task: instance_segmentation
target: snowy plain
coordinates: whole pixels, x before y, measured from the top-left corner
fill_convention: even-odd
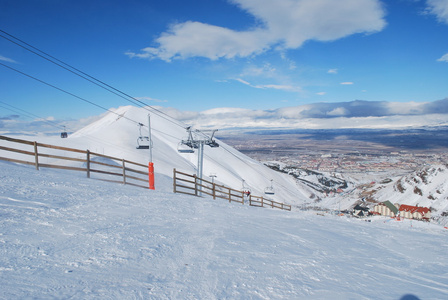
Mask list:
[[[158,175],[159,189],[155,191],[85,178],[85,174],[69,171],[46,169],[36,171],[33,167],[0,162],[0,299],[448,299],[448,229],[433,224],[406,220],[401,222],[381,217],[368,221],[293,209],[291,212],[236,204],[207,197],[201,198],[171,193],[171,178]]]

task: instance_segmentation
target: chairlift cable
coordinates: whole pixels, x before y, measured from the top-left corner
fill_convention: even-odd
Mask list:
[[[72,93],[60,88],[53,85],[37,78],[21,71],[14,68],[6,65],[1,62],[0,61],[0,65],[1,65],[12,70],[17,72],[23,75],[53,88],[65,93],[78,99],[86,102],[97,107],[114,114],[118,116],[121,116],[126,119],[136,124],[141,124],[141,123],[129,118],[125,116],[123,116],[117,113],[116,112],[106,108],[93,102],[78,96]],[[177,139],[177,137],[175,137],[162,131],[154,129],[151,130],[153,130],[170,137]]]
[[[135,98],[120,90],[115,88],[96,78],[72,66],[37,48],[4,31],[0,29],[0,33],[1,32],[16,40],[20,42],[19,43],[1,34],[0,35],[3,38],[40,57],[70,72],[100,87],[150,112],[146,107],[150,107],[154,111],[158,112],[159,116],[169,121],[178,126],[185,128],[187,126],[182,126],[180,121],[175,120],[163,112],[147,104],[142,101]],[[140,103],[140,105],[135,103],[135,102]],[[33,48],[29,49],[28,47]]]
[[[66,63],[43,51],[2,30],[0,28],[0,32],[6,35],[0,34],[1,37],[34,54],[88,81],[138,106],[150,112],[149,108],[159,116],[176,125],[185,129],[185,128],[189,127],[184,123],[174,119],[165,113],[139,100],[120,90],[115,88],[96,78]],[[117,113],[86,99],[80,97],[74,94],[50,84],[2,63],[0,64],[23,75],[47,85],[72,96],[95,106],[118,115]],[[211,137],[198,130],[196,132],[208,138]],[[124,116],[122,117],[135,123],[140,123]],[[9,36],[10,38],[6,37],[5,35]],[[140,104],[139,106],[136,102]]]
[[[24,116],[32,119],[34,117],[30,117],[33,116],[61,130],[61,126],[54,122],[45,119],[32,113],[28,112],[24,110],[13,106],[2,101],[0,101],[0,102],[12,107],[14,107],[16,110],[0,105],[0,107],[2,107],[6,109],[17,113]],[[98,138],[94,138],[90,136],[85,136],[85,138],[96,142],[100,142],[103,144],[111,146],[112,148],[121,150],[121,151],[135,154],[136,153],[130,152],[127,148],[116,145],[104,140]]]
[[[1,65],[12,70],[17,72],[23,75],[39,82],[67,94],[76,98],[83,101],[102,109],[115,114],[137,124],[140,123],[136,121],[129,118],[125,116],[123,116],[113,111],[102,106],[91,101],[76,95],[63,89],[39,79],[35,77],[23,72],[11,67],[4,64],[0,62],[0,66]]]
[[[1,37],[40,57],[72,73],[104,89],[148,111],[156,112],[156,114],[168,121],[176,125],[185,129],[189,126],[186,124],[171,117],[162,111],[155,108],[147,104],[142,101],[135,98],[120,90],[115,88],[96,78],[72,66],[37,48],[14,36],[0,29],[0,32],[12,38],[9,38],[1,34],[0,33],[0,37]],[[112,111],[97,104],[91,103],[91,104],[106,110],[112,113]],[[203,135],[208,136],[199,131],[197,132]],[[135,102],[142,104],[140,105],[136,104]],[[127,120],[132,120],[126,117],[125,117]],[[24,73],[17,71],[25,75],[27,75]],[[83,101],[89,101],[84,99],[83,99]],[[123,97],[124,94],[127,98]],[[120,96],[117,92],[121,94]],[[148,108],[148,107],[152,109],[150,110]],[[143,125],[146,127],[148,125]],[[7,67],[6,65],[2,64],[3,65]]]

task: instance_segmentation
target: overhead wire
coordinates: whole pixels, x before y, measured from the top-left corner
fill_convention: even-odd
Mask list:
[[[19,114],[32,119],[34,117],[38,119],[39,120],[59,129],[65,129],[65,126],[60,125],[55,122],[48,120],[42,117],[27,111],[4,102],[0,100],[0,103],[4,104],[0,104],[0,107],[1,107]],[[98,138],[94,138],[89,136],[85,136],[87,139],[98,142],[99,141],[103,144],[108,145],[112,147],[117,149],[117,148],[121,149],[121,151],[130,153],[128,149],[115,144],[113,144],[108,141]],[[9,107],[4,106],[5,105]]]
[[[0,61],[0,65],[1,65],[7,68],[32,79],[65,93],[78,99],[86,102],[97,107],[114,114],[118,116],[128,120],[138,125],[141,125],[141,123],[121,114],[119,114],[116,112],[112,110],[106,108],[91,101],[76,95],[52,84],[46,82],[33,76],[21,71],[14,68],[6,65],[1,62]],[[178,138],[165,132],[155,129],[150,129],[160,133],[175,139],[179,139]]]
[[[0,38],[1,37],[34,54],[76,75],[108,91],[148,111],[147,107],[151,108],[154,111],[161,117],[185,129],[188,126],[177,120],[175,120],[165,113],[122,91],[80,70],[31,45],[20,39],[0,29],[0,32],[5,35],[0,34]],[[9,38],[3,35],[9,36]]]
[[[174,119],[165,113],[139,100],[120,90],[115,88],[100,80],[66,63],[45,52],[6,32],[0,29],[0,31],[11,38],[6,37],[0,33],[0,37],[1,37],[46,60],[90,82],[144,109],[148,111],[148,107],[155,111],[157,115],[174,124],[184,129],[189,127],[184,123]],[[75,97],[97,107],[116,114],[116,113],[104,107],[93,102],[75,95],[57,87],[18,70],[1,63],[0,64],[2,65],[24,75]],[[177,138],[162,131],[154,129],[156,131],[160,133],[177,139]],[[198,131],[197,132],[205,137],[209,137],[205,133]],[[139,124],[142,124],[127,117],[124,118]],[[148,127],[147,125],[143,124],[143,127]]]
[[[0,61],[0,65],[1,65],[7,68],[25,76],[41,83],[60,91],[71,96],[88,103],[102,109],[120,116],[119,114],[109,109],[102,106],[91,101],[76,95],[70,92],[44,81],[26,73],[16,69],[1,62]],[[140,123],[136,121],[129,118],[125,116],[121,116],[128,120],[137,124],[139,124]]]
[[[84,79],[128,101],[133,104],[138,106],[148,111],[148,107],[159,116],[172,123],[184,129],[189,127],[184,123],[174,119],[165,113],[122,91],[78,69],[35,47],[8,33],[0,29],[0,32],[5,35],[0,34],[1,37],[40,57]],[[23,75],[70,95],[83,101],[117,115],[117,113],[100,105],[69,92],[30,75],[8,66],[0,62],[0,64]],[[248,163],[229,151],[228,149],[222,148],[226,151],[243,162],[248,165]],[[196,133],[208,138],[210,137],[200,130],[196,130]],[[139,125],[141,125],[141,123],[124,116],[122,117]],[[178,138],[161,131],[153,129],[151,129],[176,139]],[[3,35],[9,36],[9,38]]]

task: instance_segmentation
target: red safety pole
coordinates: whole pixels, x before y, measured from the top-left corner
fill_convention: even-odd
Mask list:
[[[154,164],[151,162],[149,162],[148,165],[149,182],[149,189],[154,190],[155,190],[154,181]]]
[[[149,185],[149,189],[154,190],[155,190],[154,181],[154,166],[152,158],[152,147],[151,128],[150,116],[148,113],[148,129],[149,137],[148,135],[149,141],[149,161],[148,165]]]

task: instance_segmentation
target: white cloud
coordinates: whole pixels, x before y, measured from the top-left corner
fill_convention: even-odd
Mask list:
[[[376,0],[286,0],[282,1],[272,0],[231,0],[242,8],[261,20],[265,25],[272,37],[284,45],[285,48],[298,48],[307,40],[311,39],[323,41],[328,41],[333,40],[356,33],[363,32],[375,32],[383,29],[385,25],[385,21],[383,20],[384,12],[380,2]]]
[[[326,92],[320,92],[316,93],[316,94],[321,96],[326,95]]]
[[[352,85],[355,83],[351,82],[342,82],[339,84],[344,85]]]
[[[273,89],[286,91],[295,92],[301,92],[302,90],[302,88],[298,86],[288,85],[267,84],[262,85],[264,84],[256,85],[252,84],[240,78],[234,79],[239,82],[254,88],[261,89]]]
[[[337,74],[338,73],[338,69],[330,69],[326,72],[329,74]]]
[[[241,74],[241,76],[245,77],[249,76],[250,77],[261,77],[270,78],[277,77],[277,69],[274,67],[269,63],[265,63],[264,65],[260,67],[252,65],[249,66],[245,68]]]
[[[405,115],[418,114],[424,114],[425,112],[425,104],[427,103],[409,102],[402,103],[398,102],[390,102],[388,103],[387,104],[387,110],[389,114]]]
[[[332,110],[327,113],[328,116],[344,116],[349,114],[350,113],[346,108],[342,107],[338,107]]]
[[[140,53],[129,52],[125,53],[131,57],[152,59],[156,58],[168,61],[193,57],[203,57],[213,60],[224,58],[246,57],[258,54],[273,48],[279,50],[299,48],[306,40],[331,41],[357,33],[382,31],[386,23],[384,19],[384,10],[379,0],[282,0],[228,0],[254,16],[259,22],[251,30],[239,31],[194,21],[190,21],[173,25],[168,30],[155,39],[157,46],[144,48]]]
[[[267,45],[262,30],[257,30],[243,32],[198,22],[188,22],[173,25],[170,29],[155,40],[159,47],[145,47],[139,55],[131,52],[125,53],[131,57],[150,58],[158,58],[167,61],[174,59],[184,59],[198,56],[216,60],[220,58],[225,58],[244,57],[262,52]]]
[[[271,110],[256,110],[237,108],[218,108],[196,113],[184,112],[168,108],[159,108],[170,115],[182,117],[182,121],[200,128],[270,127],[271,128],[351,128],[360,127],[381,128],[411,126],[421,127],[421,126],[448,122],[448,98],[432,102],[403,102],[357,101],[333,103],[317,103],[298,106],[287,107]]]
[[[252,85],[248,82],[240,78],[239,78],[235,79],[235,80],[246,85],[250,86]]]
[[[218,108],[196,113],[178,111],[174,109],[160,108],[161,110],[174,117],[181,116],[181,120],[198,128],[228,128],[243,127],[296,128],[379,128],[411,126],[421,127],[421,126],[448,122],[448,98],[437,101],[424,103],[410,102],[405,103],[391,102],[357,101],[334,103],[318,103],[289,107],[285,107],[273,110],[254,110],[238,108]]]
[[[17,62],[12,59],[6,57],[2,55],[0,55],[0,61],[11,62],[11,63],[15,63]]]
[[[441,22],[447,23],[448,25],[448,1],[446,0],[427,0],[427,11],[432,14],[436,15],[437,19]]]
[[[444,62],[448,62],[448,53],[442,56],[442,57],[437,60],[438,61]]]

